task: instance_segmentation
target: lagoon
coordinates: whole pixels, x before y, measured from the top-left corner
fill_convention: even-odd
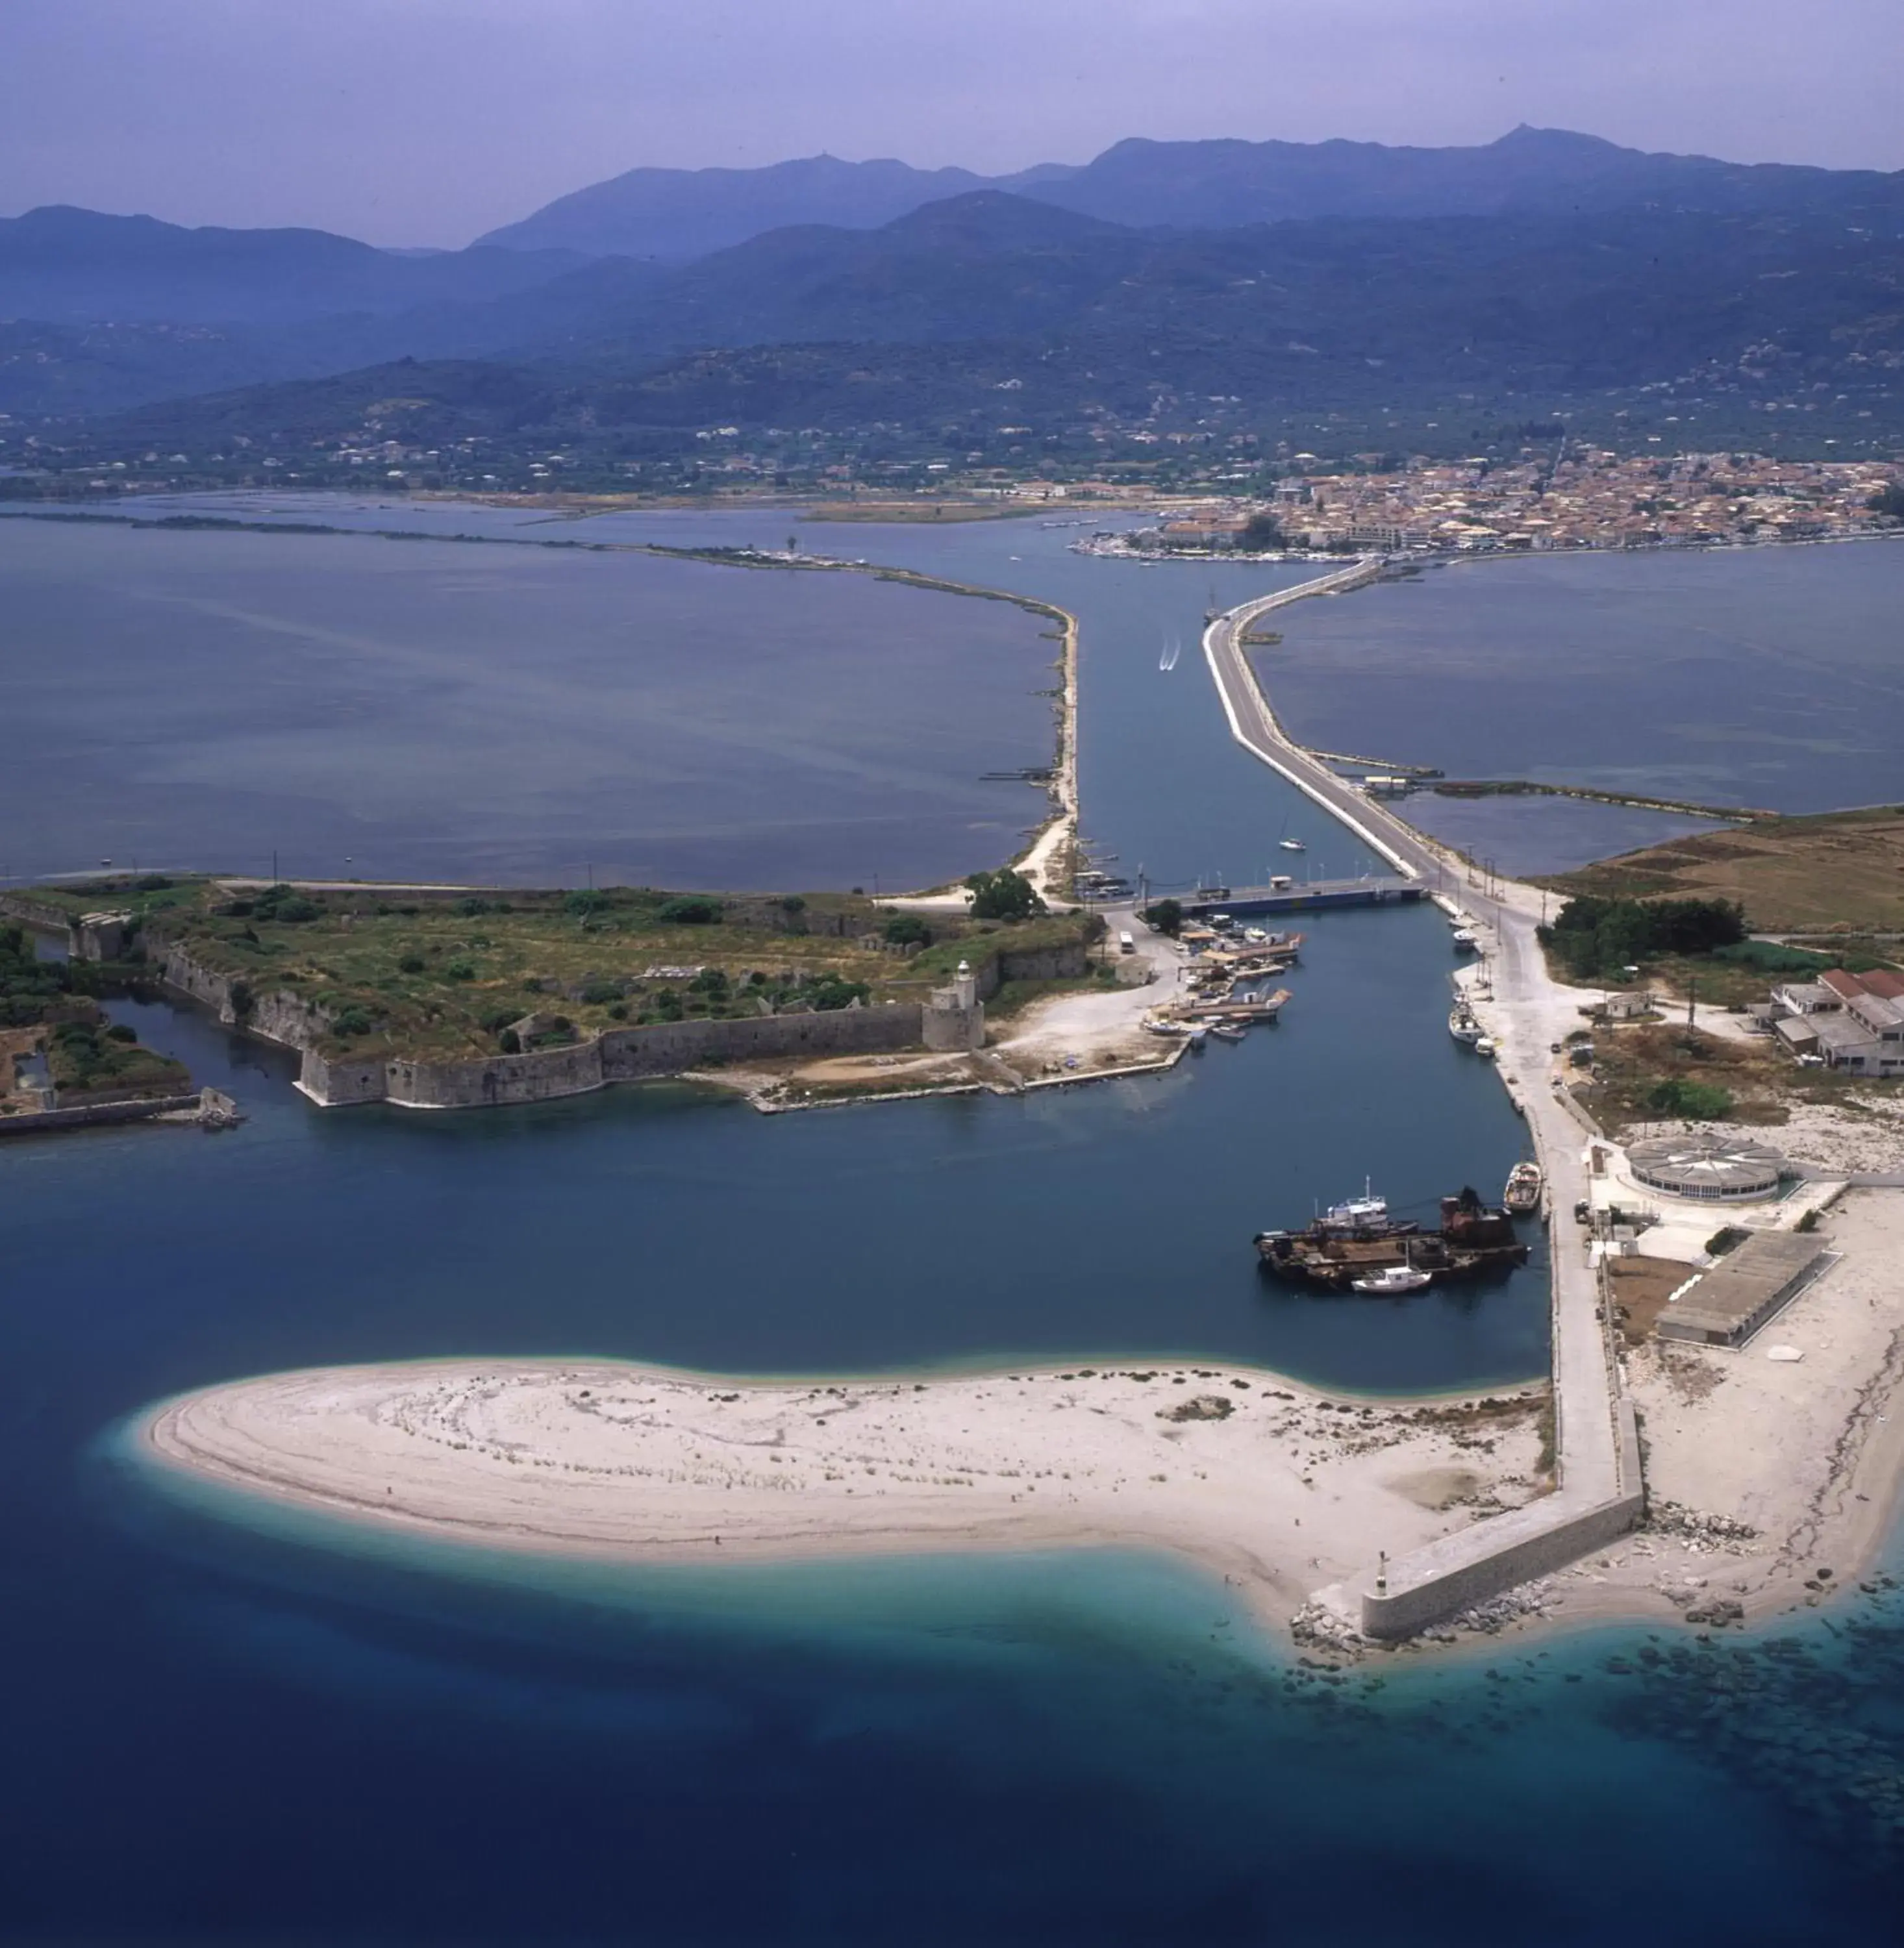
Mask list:
[[[1053,644],[1046,622],[1019,609],[843,575],[765,576],[638,554],[257,532],[137,530],[110,523],[0,520],[0,650],[7,675],[8,762],[0,771],[0,880],[130,863],[288,876],[541,884],[621,883],[781,888],[929,885],[1010,858],[1046,810],[1038,789],[983,777],[1050,763]]]

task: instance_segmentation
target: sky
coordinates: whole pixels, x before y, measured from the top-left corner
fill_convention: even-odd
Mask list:
[[[316,225],[386,245],[458,246],[569,191],[636,166],[749,166],[820,152],[1002,172],[1040,161],[1082,162],[1122,137],[1358,139],[1431,145],[1487,142],[1521,123],[1583,130],[1639,147],[1847,167],[1904,169],[1904,0],[0,0],[0,215],[56,201],[193,224]]]

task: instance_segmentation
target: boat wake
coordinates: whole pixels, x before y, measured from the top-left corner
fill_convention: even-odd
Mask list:
[[[1167,640],[1161,652],[1158,668],[1160,672],[1169,672],[1176,668],[1181,651],[1181,639],[1173,635]]]

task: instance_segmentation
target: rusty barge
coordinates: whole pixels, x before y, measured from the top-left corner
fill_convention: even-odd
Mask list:
[[[1264,1269],[1279,1276],[1341,1292],[1400,1289],[1378,1283],[1378,1275],[1394,1270],[1428,1274],[1422,1283],[1434,1283],[1523,1264],[1530,1254],[1506,1211],[1486,1206],[1471,1187],[1440,1200],[1440,1228],[1429,1231],[1389,1216],[1385,1200],[1369,1196],[1336,1206],[1300,1230],[1265,1231],[1254,1240]]]

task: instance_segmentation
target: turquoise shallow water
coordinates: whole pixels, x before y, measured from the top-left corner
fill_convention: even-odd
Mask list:
[[[645,1574],[377,1541],[339,1523],[152,1483],[111,1433],[153,1400],[218,1379],[291,1365],[470,1351],[603,1352],[752,1370],[826,1370],[1120,1351],[1221,1354],[1370,1389],[1503,1382],[1543,1366],[1545,1307],[1539,1273],[1423,1304],[1343,1307],[1259,1285],[1248,1232],[1371,1174],[1398,1203],[1503,1174],[1521,1134],[1495,1083],[1444,1034],[1446,930],[1428,914],[1362,913],[1316,926],[1285,1025],[1151,1083],[771,1119],[671,1090],[630,1092],[473,1118],[318,1113],[287,1090],[284,1058],[163,1009],[143,1019],[253,1112],[231,1136],[134,1131],[1,1149],[0,1457],[7,1779],[0,1933],[19,1939],[733,1942],[1793,1941],[1887,1928],[1899,1887],[1888,1794],[1904,1765],[1904,1620],[1882,1592],[1741,1645],[1619,1630],[1335,1677],[1305,1669],[1231,1611],[1221,1585],[1166,1559],[1120,1552]],[[1288,819],[1325,859],[1338,841],[1227,741],[1192,646],[1208,580],[1054,556],[1039,591],[1115,589],[1087,618],[1084,771],[1093,833],[1161,877],[1246,870]],[[1064,534],[1019,526],[913,538],[921,563],[1025,571]],[[1191,638],[1176,672],[1155,668],[1168,629]]]

